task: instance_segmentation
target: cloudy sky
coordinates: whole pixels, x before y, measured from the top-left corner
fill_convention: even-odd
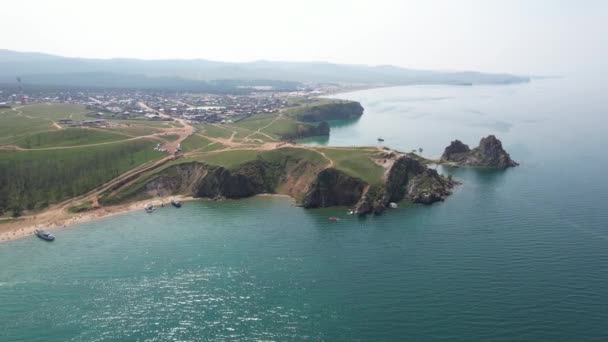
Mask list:
[[[324,61],[375,65],[386,64],[425,69],[498,71],[534,74],[560,74],[603,67],[608,59],[608,1],[524,0],[429,0],[411,1],[373,0],[369,1],[308,0],[304,1],[246,0],[197,1],[175,0],[168,1],[102,0],[56,0],[50,1],[17,0],[3,2],[0,24],[0,48],[24,51],[37,51],[69,56],[106,58],[125,57],[152,59],[179,58],[199,58],[228,61],[276,60],[297,61]]]

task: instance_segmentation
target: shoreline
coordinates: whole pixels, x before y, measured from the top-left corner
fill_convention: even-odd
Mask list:
[[[120,205],[101,207],[88,211],[80,213],[70,213],[64,208],[51,208],[34,215],[8,220],[13,222],[4,222],[0,223],[0,244],[34,235],[35,229],[45,229],[57,231],[71,228],[80,223],[85,223],[136,210],[143,210],[145,203],[151,203],[159,207],[161,202],[170,206],[170,200],[175,199],[184,202],[188,202],[200,200],[212,200],[204,198],[197,198],[190,196],[179,195],[177,196],[168,196],[145,200],[131,202]],[[258,194],[252,197],[285,197],[292,199],[289,195],[268,193]]]

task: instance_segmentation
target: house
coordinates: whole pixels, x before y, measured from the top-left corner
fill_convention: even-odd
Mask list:
[[[74,123],[73,119],[65,118],[67,119],[61,119],[57,122],[61,125],[73,125]]]
[[[99,126],[106,125],[106,120],[98,119],[96,120],[89,120],[81,121],[80,124],[82,126]]]

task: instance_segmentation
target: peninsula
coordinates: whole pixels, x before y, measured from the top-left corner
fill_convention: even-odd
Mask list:
[[[31,233],[36,226],[60,226],[81,220],[140,207],[147,201],[165,201],[171,197],[187,198],[236,199],[262,194],[289,195],[298,205],[308,208],[347,206],[359,215],[380,214],[392,203],[404,200],[426,204],[444,200],[457,182],[426,166],[439,161],[428,160],[414,153],[404,153],[380,146],[342,147],[302,145],[296,139],[330,134],[329,120],[356,119],[363,114],[364,108],[358,102],[308,97],[285,97],[260,113],[237,112],[224,118],[210,114],[197,121],[189,109],[197,108],[181,99],[156,101],[132,100],[131,115],[111,113],[112,107],[92,96],[90,104],[40,103],[0,109],[2,136],[0,143],[0,215],[0,241]],[[497,139],[492,136],[484,139],[480,148],[469,150],[454,142],[448,147],[441,162],[473,165],[472,160],[481,160],[489,166],[501,168],[513,162],[501,155],[487,159],[487,151],[496,151],[496,144],[505,153]]]

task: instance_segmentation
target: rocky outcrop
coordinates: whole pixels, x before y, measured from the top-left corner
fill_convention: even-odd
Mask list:
[[[454,163],[458,165],[483,167],[503,169],[520,165],[512,160],[507,152],[503,149],[501,141],[497,139],[493,134],[481,139],[478,147],[471,150],[469,147],[458,140],[452,141],[450,145],[445,149],[441,159],[442,162]]]
[[[451,194],[451,190],[456,183],[449,178],[444,177],[438,174],[436,170],[430,169],[419,161],[409,156],[403,154],[397,155],[391,153],[384,156],[390,158],[394,158],[394,162],[387,172],[383,186],[379,187],[372,187],[368,190],[357,204],[355,208],[355,212],[360,215],[371,213],[379,214],[383,212],[390,202],[397,202],[406,199],[416,203],[431,204],[438,201],[443,201],[447,196]]]
[[[411,178],[407,185],[406,198],[415,203],[430,204],[443,200],[452,193],[451,190],[456,183],[453,179],[440,176],[434,169],[427,169],[422,173]]]
[[[362,106],[359,102],[349,101],[343,101],[339,102],[311,106],[309,107],[303,106],[300,111],[296,116],[297,120],[305,122],[315,122],[333,120],[355,119],[363,115],[364,108]]]
[[[311,208],[335,206],[349,206],[357,203],[360,199],[367,184],[359,179],[348,176],[344,172],[331,168],[320,171],[315,180],[310,186],[304,197],[302,204],[305,208]]]
[[[469,146],[463,143],[459,140],[453,140],[449,146],[445,148],[444,152],[441,158],[444,160],[455,161],[459,162],[465,160],[470,152]]]

